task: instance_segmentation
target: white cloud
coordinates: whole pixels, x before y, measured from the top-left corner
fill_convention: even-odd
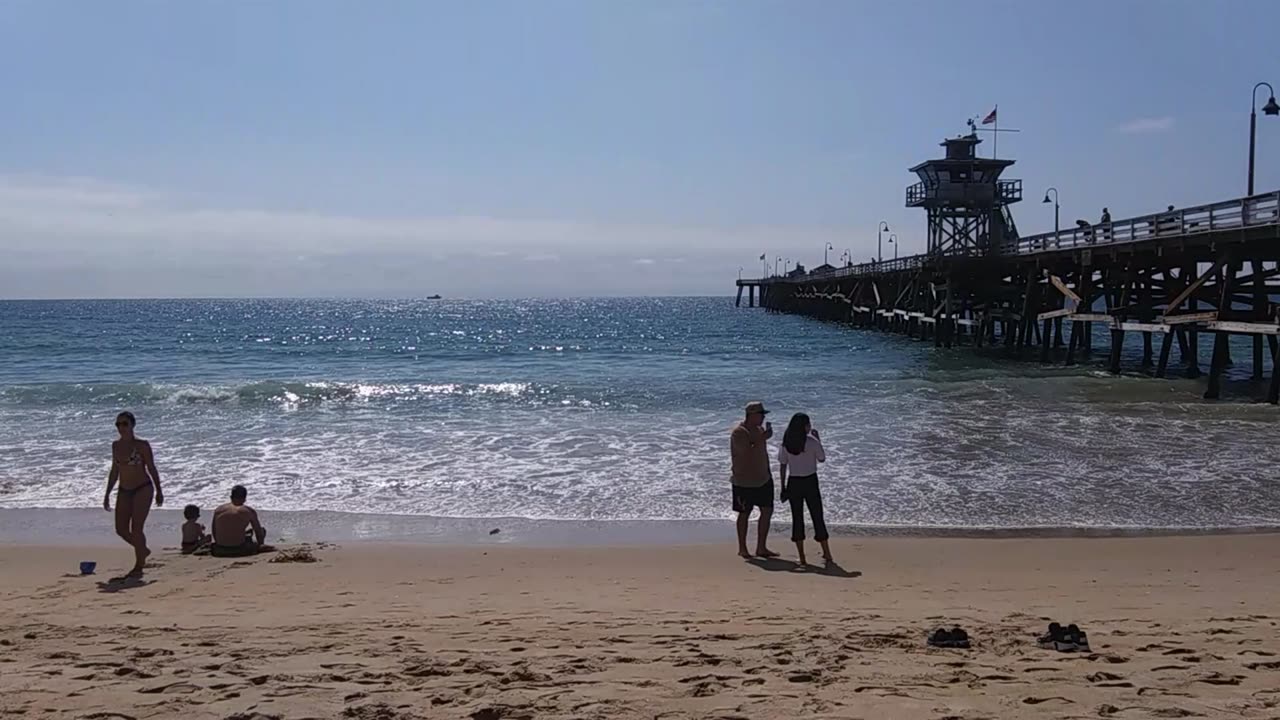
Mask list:
[[[0,176],[0,297],[185,296],[189,295],[410,293],[420,290],[481,294],[615,294],[728,292],[739,265],[765,251],[793,256],[832,241],[844,244],[850,232],[844,228],[676,226],[484,217],[376,217],[224,207],[189,196],[81,178]],[[653,264],[674,256],[684,260],[679,271],[657,279],[646,273],[628,275],[621,267]],[[529,263],[538,263],[538,272],[529,273]]]
[[[1138,118],[1125,123],[1119,126],[1117,130],[1122,133],[1134,134],[1162,132],[1171,130],[1176,122],[1172,116],[1161,116],[1163,117],[1145,118]]]

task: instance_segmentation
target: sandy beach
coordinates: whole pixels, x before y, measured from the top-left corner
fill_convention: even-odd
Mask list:
[[[839,538],[833,543],[840,570],[799,572],[789,560],[749,564],[734,557],[732,545],[564,548],[363,544],[312,546],[317,563],[182,557],[172,549],[157,550],[143,584],[123,587],[106,581],[128,565],[124,547],[0,547],[0,714],[7,717],[265,719],[766,718],[1280,717],[1280,586],[1275,573],[1280,534],[1101,539],[983,539]],[[1080,623],[1090,634],[1093,653],[1065,654],[1036,648],[1034,639],[1050,619]],[[958,623],[975,638],[970,651],[926,648],[927,630]],[[73,575],[83,559],[99,560],[98,575]]]

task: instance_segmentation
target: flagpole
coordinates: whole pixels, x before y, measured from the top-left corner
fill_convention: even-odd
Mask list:
[[[999,116],[998,113],[998,104],[996,104],[993,111],[994,118],[993,141],[993,159],[998,159]]]

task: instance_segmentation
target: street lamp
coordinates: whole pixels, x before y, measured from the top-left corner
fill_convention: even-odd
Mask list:
[[[888,241],[888,243],[894,245],[894,260],[898,259],[898,246],[896,242],[896,234],[890,234]]]
[[[790,267],[791,263],[790,259],[785,259],[783,267],[784,274],[790,273]]]
[[[824,265],[828,265],[828,251],[832,250],[834,249],[831,243],[827,243],[824,249]]]
[[[890,228],[886,222],[882,220],[878,228],[878,241],[877,262],[882,262],[882,244],[881,240],[883,232],[887,232]]]
[[[775,269],[774,276],[778,276],[778,265],[782,262],[783,258],[780,256],[778,256],[775,262]]]
[[[1247,195],[1251,197],[1254,193],[1254,179],[1256,132],[1256,92],[1260,87],[1267,86],[1270,97],[1263,109],[1264,114],[1271,116],[1280,115],[1280,106],[1277,102],[1273,88],[1269,83],[1259,82],[1253,89],[1250,119],[1249,153],[1248,172]]]
[[[1046,192],[1042,204],[1046,204],[1051,202],[1049,194],[1050,192],[1054,193],[1052,202],[1054,206],[1055,216],[1055,246],[1058,246],[1059,234],[1059,208],[1058,191],[1056,187],[1050,187]]]

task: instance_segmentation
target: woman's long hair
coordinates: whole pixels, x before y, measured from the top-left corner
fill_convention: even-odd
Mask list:
[[[791,455],[798,455],[804,452],[808,435],[807,430],[810,424],[810,419],[808,415],[803,413],[795,413],[791,419],[783,437],[783,446]]]

